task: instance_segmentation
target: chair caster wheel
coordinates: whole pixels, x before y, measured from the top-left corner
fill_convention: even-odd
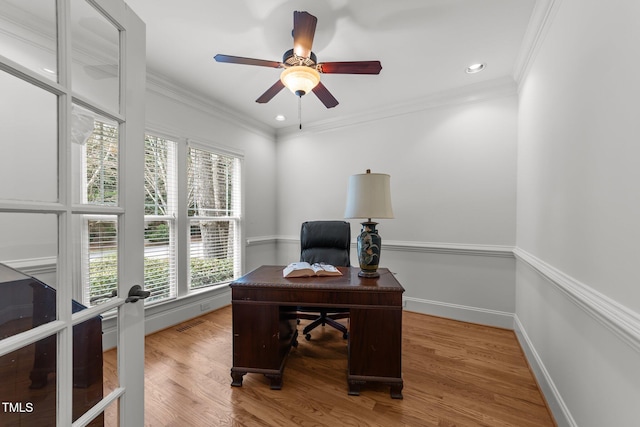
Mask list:
[[[306,334],[305,337],[305,338],[308,342],[309,340],[310,342],[311,336],[310,334]]]

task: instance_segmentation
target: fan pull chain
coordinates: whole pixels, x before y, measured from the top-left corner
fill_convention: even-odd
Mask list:
[[[300,131],[302,129],[301,110],[301,96],[299,96],[298,99],[298,111],[299,127]]]

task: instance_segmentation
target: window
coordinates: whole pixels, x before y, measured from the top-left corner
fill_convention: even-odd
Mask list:
[[[145,304],[176,298],[176,285],[177,281],[176,266],[176,143],[163,138],[147,135],[145,139],[145,225],[144,288],[152,294],[145,300]]]
[[[240,275],[241,185],[241,158],[235,155],[219,152],[200,146],[189,146],[183,141],[177,142],[148,133],[145,137],[144,187],[145,191],[144,210],[144,288],[152,293],[145,301],[145,305],[174,299],[191,291],[229,282]],[[80,199],[82,203],[102,205],[118,209],[118,167],[118,126],[107,119],[75,105],[78,141],[76,146],[82,168]],[[80,216],[82,220],[81,235],[83,300],[84,305],[96,305],[114,296],[117,288],[118,255],[116,238],[117,215],[94,215],[89,213]],[[179,260],[185,260],[185,265],[179,266]],[[186,196],[179,198],[181,192]]]
[[[188,157],[188,206],[187,213],[189,218],[190,238],[190,266],[189,289],[196,289],[230,281],[240,273],[239,255],[241,198],[240,187],[240,158],[189,146]]]

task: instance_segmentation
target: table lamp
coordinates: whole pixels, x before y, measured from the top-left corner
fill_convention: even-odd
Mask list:
[[[381,239],[376,228],[377,222],[372,222],[371,218],[393,218],[390,191],[390,176],[386,174],[373,173],[368,169],[365,174],[357,174],[349,177],[345,218],[364,218],[368,220],[362,223],[362,229],[357,239],[357,251],[360,268],[359,277],[379,278],[378,268],[381,249]]]

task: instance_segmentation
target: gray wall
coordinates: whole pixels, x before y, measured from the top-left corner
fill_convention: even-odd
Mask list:
[[[640,199],[638,193],[640,154],[638,108],[640,93],[637,72],[640,62],[638,54],[640,3],[636,1],[565,0],[553,2],[537,50],[520,83],[519,112],[516,307],[516,319],[519,335],[552,405],[568,425],[591,426],[636,426],[640,419],[640,289],[638,281]]]
[[[379,220],[379,231],[383,240],[381,265],[394,271],[406,290],[405,296],[407,309],[513,328],[515,264],[511,250],[515,242],[517,110],[516,86],[507,82],[483,93],[483,101],[470,101],[468,96],[447,99],[447,103],[425,102],[409,112],[388,112],[386,117],[373,117],[356,124],[308,131],[290,131],[279,135],[277,144],[278,174],[278,261],[282,264],[297,260],[299,252],[298,237],[301,223],[306,220],[343,219],[348,176],[367,170],[390,174],[394,219]],[[353,240],[360,230],[359,221],[351,220]],[[358,264],[352,250],[352,265]]]

